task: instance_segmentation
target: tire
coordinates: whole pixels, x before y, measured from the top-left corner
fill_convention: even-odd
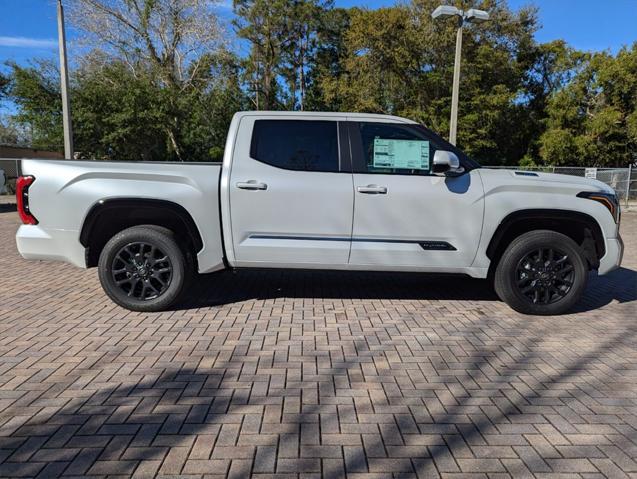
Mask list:
[[[558,315],[569,311],[580,299],[586,287],[588,275],[588,264],[579,246],[570,238],[557,232],[546,230],[538,230],[523,234],[514,240],[506,249],[497,266],[494,277],[494,287],[497,295],[513,309],[523,314],[542,315]]]
[[[186,263],[186,269],[185,282],[183,288],[186,291],[195,278],[197,271],[196,255],[194,253],[193,249],[189,243],[181,241],[176,236],[175,240],[179,245],[184,255]],[[143,225],[143,227],[154,229],[162,233],[167,233],[173,236],[175,236],[173,232],[167,228],[157,225]]]
[[[145,225],[132,227],[119,232],[106,243],[100,255],[98,266],[99,279],[106,294],[117,304],[132,311],[153,312],[166,310],[179,301],[187,283],[193,273],[192,255],[188,255],[179,245],[173,233],[168,229],[153,225]]]

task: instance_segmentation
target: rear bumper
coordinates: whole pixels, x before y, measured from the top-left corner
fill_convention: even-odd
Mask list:
[[[16,237],[17,249],[23,258],[31,260],[44,260],[65,261],[82,268],[86,268],[85,253],[84,247],[79,242],[79,232],[73,230],[45,229],[38,225],[22,225],[18,230]]]
[[[601,258],[598,270],[598,274],[603,275],[608,273],[618,268],[621,264],[622,258],[623,258],[624,246],[623,242],[620,236],[618,234],[617,238],[610,239],[606,239],[606,254]]]

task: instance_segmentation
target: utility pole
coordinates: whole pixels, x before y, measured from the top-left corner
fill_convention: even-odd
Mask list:
[[[459,89],[460,81],[461,57],[463,27],[465,22],[480,23],[488,20],[489,16],[488,12],[475,9],[471,9],[464,11],[453,6],[441,5],[432,12],[432,17],[434,20],[440,17],[457,17],[459,22],[456,37],[453,83],[452,88],[452,99],[449,140],[452,145],[456,145],[458,116]]]
[[[64,150],[65,158],[74,159],[73,142],[73,135],[71,119],[70,102],[68,91],[69,87],[68,70],[64,16],[62,0],[58,0],[57,10],[58,32],[61,84],[62,107],[63,119],[64,143]]]
[[[462,44],[463,34],[463,26],[464,20],[461,16],[459,19],[459,26],[457,30],[455,51],[454,70],[452,92],[452,99],[450,125],[449,141],[452,145],[456,146],[457,132],[458,110],[460,77]]]

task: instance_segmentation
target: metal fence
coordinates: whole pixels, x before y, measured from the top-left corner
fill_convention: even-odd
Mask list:
[[[19,173],[19,159],[0,159],[0,170],[4,171],[6,182],[5,186],[0,185],[0,195],[5,194],[13,194],[14,190],[15,179]]]
[[[19,170],[19,159],[4,159],[0,158],[0,169],[4,170],[5,174],[8,178],[14,178],[18,176]]]
[[[629,200],[637,200],[637,167],[619,168],[597,168],[575,167],[555,167],[551,166],[535,167],[509,166],[490,166],[486,168],[514,170],[517,171],[534,171],[552,173],[583,177],[596,179],[603,182],[614,189],[619,199],[627,206]]]

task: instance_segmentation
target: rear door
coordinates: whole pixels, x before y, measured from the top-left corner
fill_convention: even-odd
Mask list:
[[[475,170],[456,177],[433,176],[431,169],[435,149],[454,149],[451,145],[419,125],[368,121],[349,123],[352,149],[355,207],[350,264],[375,269],[396,269],[434,271],[447,271],[469,267],[475,257],[481,234],[484,208],[483,188],[480,176]]]
[[[353,191],[349,148],[340,148],[348,144],[347,133],[336,117],[290,116],[243,116],[239,129],[243,132],[250,132],[240,137],[251,139],[236,145],[230,176],[230,204],[232,239],[236,266],[309,267],[345,267],[348,261],[351,238],[353,207]]]

